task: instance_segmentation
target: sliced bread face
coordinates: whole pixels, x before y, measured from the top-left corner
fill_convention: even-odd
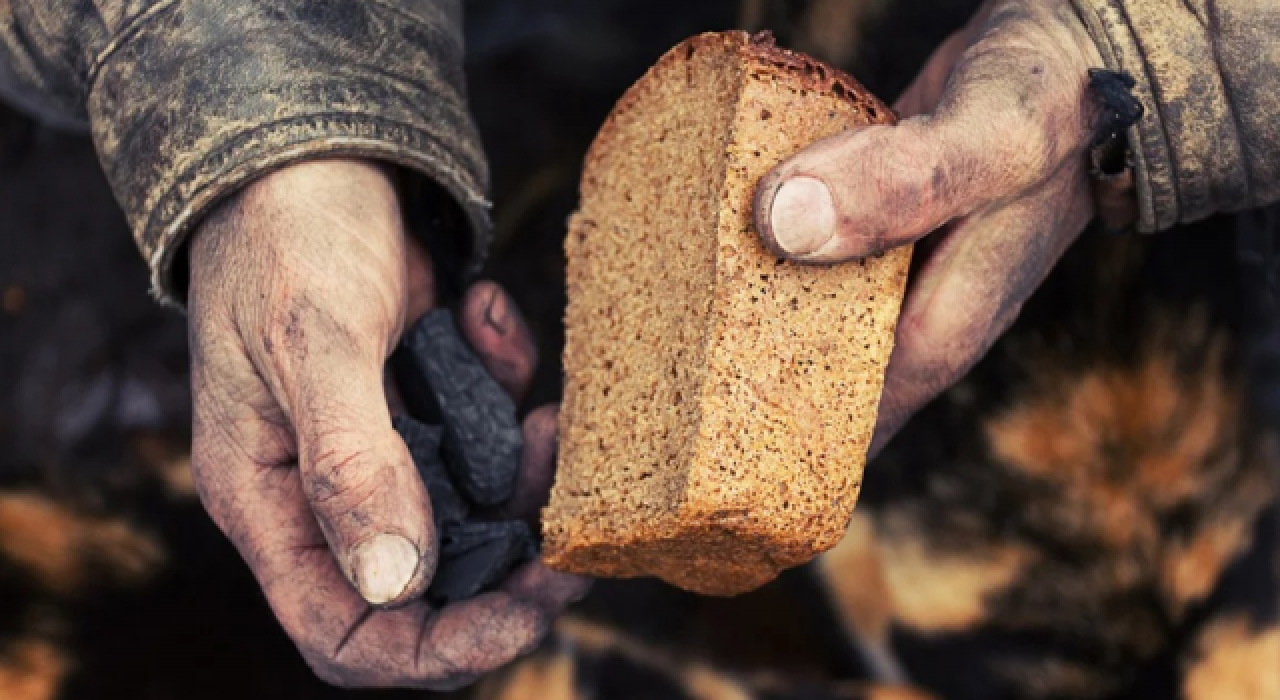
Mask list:
[[[567,243],[569,300],[558,474],[544,515],[544,558],[552,568],[601,577],[655,576],[696,593],[728,595],[749,591],[838,543],[856,502],[906,279],[909,248],[850,264],[825,268],[780,261],[764,248],[751,222],[755,185],[778,163],[816,141],[849,129],[893,121],[893,113],[848,76],[816,60],[776,48],[769,37],[730,32],[695,36],[670,51],[620,100],[589,151],[581,185],[581,206],[571,219]]]

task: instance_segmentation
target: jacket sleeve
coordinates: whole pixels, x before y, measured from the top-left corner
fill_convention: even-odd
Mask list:
[[[290,162],[321,155],[361,156],[394,162],[427,177],[455,210],[465,240],[451,244],[460,254],[459,265],[473,271],[484,256],[489,232],[486,165],[477,132],[466,108],[460,0],[0,0],[0,94],[18,106],[55,121],[88,125],[103,167],[153,274],[153,290],[162,300],[184,303],[183,239],[214,204],[250,180]]]
[[[1073,0],[1109,69],[1128,71],[1136,80],[1135,95],[1145,106],[1145,115],[1128,133],[1134,157],[1133,173],[1139,206],[1139,230],[1154,231],[1201,219],[1217,212],[1237,211],[1280,201],[1280,3],[1273,0]]]

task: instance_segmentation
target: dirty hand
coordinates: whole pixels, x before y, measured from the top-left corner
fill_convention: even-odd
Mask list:
[[[930,236],[917,250],[924,262],[910,284],[897,331],[897,343],[888,367],[872,455],[920,408],[968,371],[1015,319],[1022,305],[1093,216],[1086,159],[1100,113],[1088,91],[1088,68],[1102,66],[1101,58],[1068,0],[1001,0],[987,3],[965,28],[942,45],[895,107],[905,119],[895,126],[875,126],[823,140],[782,164],[761,183],[756,206],[757,229],[765,243],[780,256],[806,263],[836,263],[871,255]]]
[[[584,592],[584,580],[551,572],[536,561],[516,570],[499,590],[436,610],[420,599],[435,570],[438,546],[428,496],[401,437],[393,430],[383,383],[384,364],[407,322],[432,306],[431,276],[404,235],[396,193],[389,174],[370,163],[333,160],[290,166],[248,187],[211,216],[195,234],[191,250],[190,324],[194,405],[193,470],[204,505],[250,566],[280,622],[320,678],[344,686],[457,687],[527,651],[544,635],[557,612]],[[535,361],[533,343],[510,300],[496,285],[481,284],[468,292],[460,322],[462,332],[504,387],[518,395],[528,387]],[[525,422],[524,470],[545,490],[554,448],[555,409],[536,410]],[[538,498],[517,492],[516,501],[537,505]]]

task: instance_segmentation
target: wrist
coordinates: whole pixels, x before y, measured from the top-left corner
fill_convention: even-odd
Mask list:
[[[340,159],[326,159],[302,162],[275,171],[247,185],[230,197],[197,227],[192,241],[192,264],[197,266],[204,252],[212,248],[206,239],[214,237],[231,239],[218,244],[236,248],[273,249],[289,253],[291,259],[303,261],[320,252],[308,246],[324,244],[326,249],[357,243],[378,258],[399,260],[403,245],[403,224],[392,170],[376,162]]]
[[[404,230],[392,170],[372,162],[352,160],[316,160],[285,167],[249,184],[215,210],[193,233],[190,256],[192,304],[212,290],[221,290],[223,301],[243,310],[292,308],[300,304],[322,308],[356,326],[386,326],[389,343],[400,323],[406,286]]]

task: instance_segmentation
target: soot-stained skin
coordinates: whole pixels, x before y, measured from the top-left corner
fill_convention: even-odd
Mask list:
[[[441,455],[444,429],[440,427],[426,425],[408,416],[400,415],[393,418],[393,424],[406,443],[431,499],[433,518],[440,540],[440,554],[436,572],[426,594],[429,602],[441,606],[471,598],[502,580],[515,566],[536,556],[537,547],[529,526],[522,521],[487,521],[467,520],[474,510],[456,488],[450,471],[445,468]]]
[[[458,331],[451,313],[446,310],[435,310],[426,315],[405,335],[400,374],[416,374],[421,380],[403,382],[411,411],[417,404],[440,418],[444,431],[444,461],[458,487],[467,498],[478,505],[495,506],[509,499],[513,493],[521,459],[522,437],[514,402],[488,372]],[[420,395],[424,389],[429,395]]]

